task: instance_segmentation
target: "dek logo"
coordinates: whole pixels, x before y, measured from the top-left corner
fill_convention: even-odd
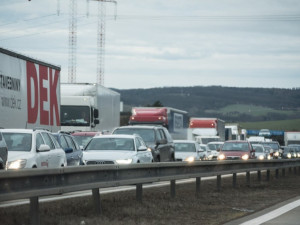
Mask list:
[[[32,124],[36,123],[39,115],[40,123],[42,125],[48,125],[52,126],[54,123],[54,114],[56,119],[56,125],[59,126],[60,125],[59,110],[58,100],[57,96],[57,92],[59,76],[59,71],[45,66],[26,61],[27,85],[27,103],[28,119],[28,123]]]

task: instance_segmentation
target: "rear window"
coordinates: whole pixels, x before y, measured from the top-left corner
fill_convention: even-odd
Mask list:
[[[227,142],[226,144],[225,142],[222,148],[222,151],[249,151],[249,148],[248,143],[238,142]]]
[[[116,129],[114,132],[114,134],[127,134],[131,135],[133,134],[137,134],[146,142],[150,143],[154,143],[155,141],[155,134],[153,129],[147,129],[139,128],[141,129],[133,128],[127,128],[129,129],[123,128],[125,129]]]

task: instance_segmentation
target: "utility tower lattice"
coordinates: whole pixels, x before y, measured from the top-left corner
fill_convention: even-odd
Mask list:
[[[68,83],[76,83],[76,57],[77,37],[77,0],[70,0],[69,11],[70,9],[69,22],[69,52],[68,71]]]
[[[116,4],[117,4],[117,2],[113,0],[96,0],[94,1],[98,1],[98,17],[97,36],[97,83],[103,85],[104,85],[104,72],[105,46],[105,35],[106,15],[106,2],[110,2]],[[115,15],[116,17],[116,13],[115,11]]]

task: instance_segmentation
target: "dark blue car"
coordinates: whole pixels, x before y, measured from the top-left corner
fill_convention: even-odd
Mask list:
[[[66,133],[61,132],[59,133],[53,133],[54,136],[57,140],[66,154],[67,160],[67,166],[72,166],[83,165],[82,160],[83,153],[79,146],[76,142],[74,138],[70,135]]]

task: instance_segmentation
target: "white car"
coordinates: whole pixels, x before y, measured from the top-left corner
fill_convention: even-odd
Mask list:
[[[178,161],[183,161],[192,162],[196,160],[200,160],[200,148],[199,144],[195,141],[185,140],[174,140],[175,152],[175,160]]]
[[[210,150],[212,155],[212,159],[213,159],[217,160],[219,154],[218,150],[219,151],[221,147],[224,143],[225,142],[209,142],[207,145],[208,149]]]
[[[262,160],[265,159],[270,159],[270,156],[269,151],[265,149],[263,145],[259,144],[252,144],[252,146],[255,151],[255,155],[256,159]]]
[[[151,151],[149,150],[141,137],[137,135],[120,135],[115,134],[109,135],[97,136],[93,137],[84,150],[83,155],[83,163],[87,165],[98,164],[121,164],[144,163],[149,163],[153,162],[153,157]]]
[[[63,167],[67,165],[66,155],[64,151],[60,146],[51,133],[45,130],[19,129],[2,129],[3,136],[7,144],[8,150],[7,169],[39,168],[56,168]]]
[[[213,156],[211,152],[211,149],[210,151],[206,144],[200,144],[200,159],[203,160],[212,160]]]

